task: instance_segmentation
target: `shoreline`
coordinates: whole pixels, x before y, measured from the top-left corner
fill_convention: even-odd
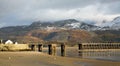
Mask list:
[[[44,53],[38,52],[33,52],[29,51],[31,52],[0,52],[0,66],[9,66],[7,65],[12,66],[28,66],[26,65],[33,66],[108,66],[106,65],[111,66],[120,66],[120,62],[105,61],[103,60],[87,59],[77,58],[66,57],[52,56]]]

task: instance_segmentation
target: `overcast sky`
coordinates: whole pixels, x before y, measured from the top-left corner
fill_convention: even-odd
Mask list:
[[[6,26],[17,25],[30,24],[31,22],[39,20],[44,21],[52,21],[65,19],[69,19],[86,20],[92,20],[97,21],[94,23],[100,24],[103,20],[107,20],[109,21],[118,16],[120,16],[120,0],[0,0],[0,27]]]

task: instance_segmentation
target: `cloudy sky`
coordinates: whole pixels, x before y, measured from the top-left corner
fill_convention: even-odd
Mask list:
[[[120,0],[0,0],[0,27],[6,26],[17,25],[29,24],[33,22],[34,21],[39,21],[37,20],[44,21],[53,21],[65,19],[69,19],[86,20],[90,20],[95,21],[96,24],[100,24],[103,20],[105,20],[109,21],[118,16],[120,16]]]

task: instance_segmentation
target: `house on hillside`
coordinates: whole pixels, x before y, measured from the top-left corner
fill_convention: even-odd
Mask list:
[[[7,44],[13,44],[13,41],[9,40],[8,40],[4,43]]]
[[[17,44],[19,43],[11,40],[1,40],[1,44]]]

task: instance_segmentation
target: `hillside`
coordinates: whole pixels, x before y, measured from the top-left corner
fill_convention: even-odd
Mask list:
[[[102,42],[120,42],[120,30],[107,30],[103,31],[94,31],[98,36],[98,37],[102,39]]]
[[[20,34],[22,35],[15,33],[17,32],[11,32],[10,34],[10,32],[7,34],[8,33],[0,33],[0,37],[5,39],[9,39],[17,41],[20,43],[22,42],[23,43],[34,42],[49,41],[65,42],[75,42],[73,43],[78,42],[88,42],[95,36],[91,36],[93,35],[89,32],[82,30],[61,30],[49,31],[39,29],[33,30],[32,30],[24,32],[25,33],[24,34]],[[19,32],[24,33],[22,31],[20,31],[18,32],[21,33]],[[8,35],[6,36],[5,34],[6,34]]]
[[[56,42],[56,41],[59,42],[67,42],[73,44],[77,43],[78,42],[120,42],[120,30],[116,29],[118,30],[100,30],[101,27],[96,26],[89,24],[79,21],[78,21],[74,19],[70,19],[66,20],[62,20],[53,22],[39,22],[41,21],[34,22],[30,25],[16,26],[12,26],[0,28],[0,39],[5,40],[10,39],[16,41],[20,43],[24,43],[39,42],[49,41]]]

